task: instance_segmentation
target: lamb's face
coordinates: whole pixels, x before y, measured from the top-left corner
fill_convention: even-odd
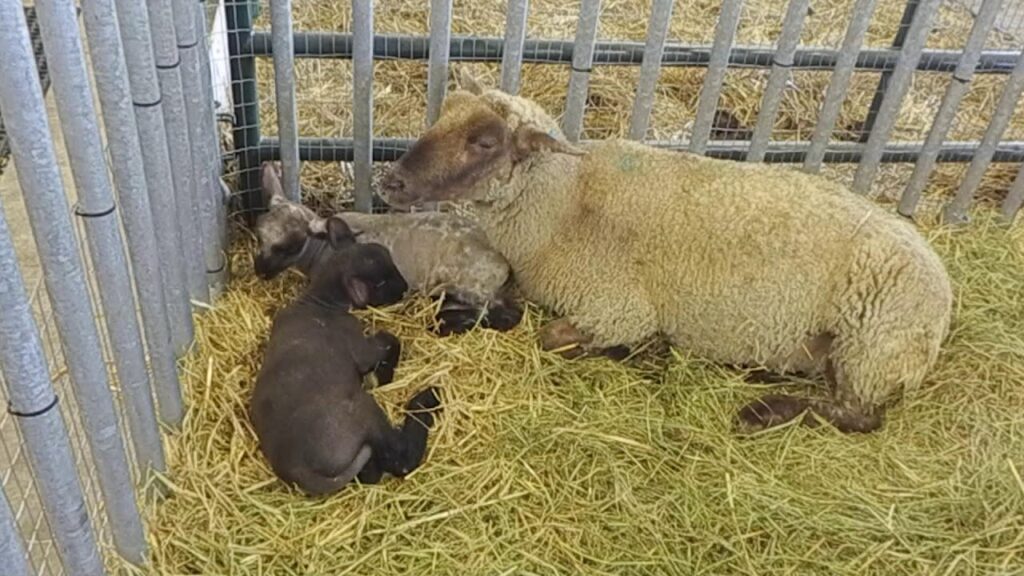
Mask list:
[[[494,101],[483,96],[483,90],[475,80],[463,78],[463,85],[469,89],[454,91],[446,98],[439,118],[392,167],[383,180],[380,192],[385,201],[398,208],[405,208],[426,202],[470,200],[485,200],[492,180],[507,179],[513,166],[534,154],[546,150],[574,154],[583,154],[579,150],[530,124],[521,123],[513,129],[508,122],[508,112]]]
[[[302,205],[287,200],[284,195],[280,180],[280,167],[270,163],[265,163],[262,169],[262,188],[269,210],[258,218],[255,229],[258,242],[257,252],[254,256],[254,271],[260,278],[271,279],[297,262],[309,239],[308,226],[314,215],[312,211]]]
[[[271,279],[297,262],[309,239],[308,226],[311,216],[299,207],[289,204],[280,204],[273,207],[257,219],[255,230],[258,242],[257,252],[254,256],[254,271],[261,279]]]

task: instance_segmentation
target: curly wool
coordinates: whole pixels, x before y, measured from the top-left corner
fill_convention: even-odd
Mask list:
[[[949,328],[953,297],[949,278],[939,258],[912,226],[869,201],[824,178],[783,167],[727,161],[659,149],[630,141],[612,140],[586,145],[585,157],[542,152],[511,168],[509,173],[482,185],[476,212],[493,246],[505,255],[525,296],[563,315],[600,347],[634,344],[661,332],[676,346],[717,361],[781,371],[822,372],[826,355],[832,360],[838,381],[857,404],[879,405],[900,391],[918,386],[934,362]],[[512,124],[529,123],[560,138],[556,123],[536,103],[489,89],[479,99]],[[478,98],[459,91],[458,98]]]

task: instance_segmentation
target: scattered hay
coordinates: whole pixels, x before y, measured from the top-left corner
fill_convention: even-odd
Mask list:
[[[441,387],[444,406],[423,467],[406,479],[349,488],[328,499],[307,499],[277,482],[258,451],[245,411],[273,313],[298,291],[295,274],[264,283],[251,276],[250,238],[237,241],[232,255],[235,278],[216,306],[197,320],[197,345],[184,364],[184,384],[191,409],[182,430],[169,441],[171,497],[147,509],[153,574],[885,574],[1020,574],[1024,552],[1024,318],[1024,226],[1006,231],[983,209],[967,230],[925,229],[951,271],[957,290],[957,314],[951,338],[925,389],[892,410],[885,430],[868,436],[842,436],[828,429],[790,427],[743,440],[730,433],[735,409],[765,390],[743,382],[740,374],[696,359],[651,349],[622,366],[604,359],[570,362],[539,351],[534,339],[542,314],[530,308],[521,326],[505,335],[483,330],[442,340],[427,333],[432,307],[423,300],[359,314],[376,328],[396,332],[405,346],[395,381],[375,394],[394,418],[404,401],[427,384]],[[351,66],[347,61],[303,60],[297,63],[299,130],[303,136],[351,135]],[[426,65],[421,62],[378,62],[375,67],[375,125],[378,136],[414,137],[424,128]],[[622,136],[632,107],[637,69],[600,67],[592,75],[584,133],[587,138]],[[678,68],[662,71],[649,138],[684,139],[695,110],[704,71]],[[797,71],[780,109],[774,139],[806,140],[812,131],[829,74]],[[897,140],[921,139],[949,79],[941,75],[917,74],[894,134]],[[766,76],[762,70],[730,70],[720,107],[743,128],[753,126]],[[351,174],[348,165],[305,162],[301,176],[311,204],[324,211],[345,202]],[[965,101],[951,139],[978,139],[1006,78],[980,76]],[[599,37],[643,41],[650,0],[605,0]],[[853,0],[816,0],[802,40],[807,45],[838,46]],[[498,36],[503,27],[505,1],[455,0],[453,33]],[[560,115],[568,79],[566,66],[524,65],[522,93]],[[377,0],[376,27],[382,33],[427,33],[428,3],[417,0]],[[677,5],[670,30],[673,41],[710,42],[719,1],[698,0]],[[770,43],[777,37],[785,0],[747,0],[738,35],[739,43]],[[530,37],[572,38],[579,3],[533,0],[530,12]],[[349,30],[350,3],[294,1],[297,29]],[[878,74],[857,73],[835,135],[852,139],[874,92]],[[953,49],[963,43],[972,20],[962,7],[944,4],[928,46]],[[881,0],[867,43],[887,45],[899,23],[903,0]],[[956,189],[965,166],[939,166],[924,206],[929,214]],[[271,67],[259,61],[262,132],[276,134]],[[877,195],[884,201],[897,198],[911,167],[887,164],[878,174]],[[996,164],[978,194],[985,204],[1001,199],[1017,167]],[[497,64],[458,64],[494,81]],[[826,166],[826,176],[849,180],[854,166]],[[1021,138],[1024,125],[1018,112],[1006,138]],[[1014,46],[1009,39],[994,33],[990,46]],[[268,26],[265,9],[257,25]]]
[[[443,340],[426,331],[432,311],[424,300],[360,314],[375,328],[392,330],[405,344],[395,381],[375,394],[394,417],[404,401],[427,384],[441,387],[444,406],[423,467],[406,479],[349,488],[328,499],[307,499],[277,482],[259,452],[245,412],[273,313],[297,292],[296,274],[265,283],[251,276],[250,240],[236,243],[232,261],[237,274],[218,304],[198,318],[196,350],[185,360],[184,381],[190,410],[181,432],[169,441],[171,497],[148,510],[153,574],[886,574],[1019,574],[1024,551],[1024,321],[1024,226],[1007,231],[982,213],[970,230],[926,230],[948,265],[957,289],[957,317],[951,338],[924,391],[894,408],[880,434],[847,437],[826,429],[786,428],[745,440],[732,435],[729,424],[737,407],[765,390],[743,382],[740,374],[695,359],[649,351],[623,366],[604,359],[569,362],[538,350],[535,341],[540,314],[531,309],[520,327],[504,335],[483,329]]]

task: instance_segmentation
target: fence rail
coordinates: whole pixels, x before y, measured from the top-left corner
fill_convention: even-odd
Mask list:
[[[993,162],[1021,162],[1021,142],[998,142],[1002,130],[989,130],[998,136],[979,142],[945,142],[945,128],[925,142],[888,142],[915,72],[949,73],[966,86],[976,74],[1015,76],[1022,51],[984,49],[984,41],[1003,0],[984,0],[972,36],[959,51],[924,48],[941,0],[908,0],[891,47],[861,49],[877,0],[856,0],[842,45],[837,49],[798,45],[807,9],[807,0],[791,0],[785,16],[782,33],[776,46],[745,46],[733,44],[743,1],[724,1],[712,46],[666,42],[667,21],[672,17],[672,1],[653,3],[646,42],[601,41],[595,36],[602,6],[599,0],[582,2],[574,40],[526,39],[525,25],[530,2],[516,0],[507,4],[506,37],[451,36],[451,2],[431,2],[430,35],[372,34],[373,2],[354,3],[353,33],[292,30],[287,43],[281,39],[286,32],[275,25],[273,32],[253,29],[251,4],[243,0],[226,0],[234,95],[235,141],[243,212],[257,211],[262,208],[254,172],[259,161],[282,156],[273,149],[283,143],[288,153],[282,157],[286,173],[296,173],[298,161],[354,162],[357,209],[370,209],[370,162],[393,161],[409,147],[410,139],[374,137],[372,126],[372,93],[367,80],[375,60],[429,60],[427,125],[436,117],[443,86],[438,78],[452,62],[502,62],[501,89],[518,92],[522,63],[568,66],[571,70],[562,129],[571,141],[581,136],[591,70],[600,66],[640,66],[641,74],[628,137],[643,138],[651,112],[652,97],[661,69],[676,67],[703,67],[708,69],[688,142],[649,141],[656,146],[693,151],[715,157],[750,161],[802,163],[805,170],[817,171],[823,163],[858,163],[853,190],[866,194],[881,163],[916,162],[920,170],[904,193],[899,212],[909,216],[914,214],[923,184],[938,162],[971,163],[972,177],[964,183],[972,192],[981,179],[973,176]],[[279,139],[260,136],[254,59],[267,57],[290,63],[295,59],[340,59],[353,61],[355,131],[352,138],[299,137],[295,126],[279,124]],[[710,138],[727,68],[758,68],[772,70],[757,123],[749,142]],[[771,141],[770,136],[785,85],[792,71],[831,71],[833,75],[810,142]],[[882,73],[858,143],[834,142],[832,134],[855,71]],[[293,95],[278,96],[278,110],[291,117]],[[1003,205],[1004,216],[1011,217],[1016,203],[1012,194]],[[955,101],[938,121],[948,123],[956,108]],[[281,0],[274,11],[290,11],[290,2]],[[275,53],[275,47],[291,51],[287,59]],[[954,208],[971,199],[964,191]],[[963,209],[946,210],[952,220]]]
[[[351,33],[295,32],[293,36],[295,58],[351,59],[353,54]],[[430,36],[376,34],[373,40],[373,56],[375,60],[428,60],[430,56]],[[452,35],[448,46],[450,62],[503,62],[505,58],[504,39]],[[520,56],[523,63],[569,65],[573,63],[574,43],[568,40],[526,39]],[[592,62],[593,66],[640,66],[644,61],[645,43],[596,41]],[[710,45],[666,43],[659,61],[662,67],[706,67],[710,61],[712,49]],[[834,69],[843,50],[839,49],[803,46],[796,49],[789,67],[796,70],[829,71]],[[736,45],[728,52],[728,66],[739,68],[771,68],[778,50],[772,47]],[[854,53],[854,69],[865,71],[892,71],[896,66],[901,51],[891,48],[869,48]],[[983,50],[975,72],[983,74],[1010,74],[1020,51],[1009,50]],[[916,70],[930,72],[954,72],[963,51],[927,49],[922,51]],[[261,57],[272,56],[273,50],[270,31],[252,31],[249,43],[242,42],[238,53]]]

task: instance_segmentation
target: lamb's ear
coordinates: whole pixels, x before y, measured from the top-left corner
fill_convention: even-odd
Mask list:
[[[483,93],[484,89],[482,85],[473,75],[463,68],[459,68],[457,76],[457,82],[460,89],[465,90],[475,95],[480,95]]]
[[[265,204],[270,208],[289,202],[285,196],[281,180],[281,172],[279,167],[272,162],[264,162],[262,168],[261,181]]]
[[[536,152],[546,150],[556,153],[578,156],[586,155],[584,150],[566,141],[559,139],[548,133],[531,126],[519,126],[513,135],[513,141],[514,153],[517,159],[523,159]]]
[[[313,237],[321,239],[326,239],[332,248],[337,249],[341,248],[351,243],[355,242],[355,236],[344,220],[336,216],[332,216],[328,218],[323,218],[318,216],[311,220],[308,225],[309,234]]]

